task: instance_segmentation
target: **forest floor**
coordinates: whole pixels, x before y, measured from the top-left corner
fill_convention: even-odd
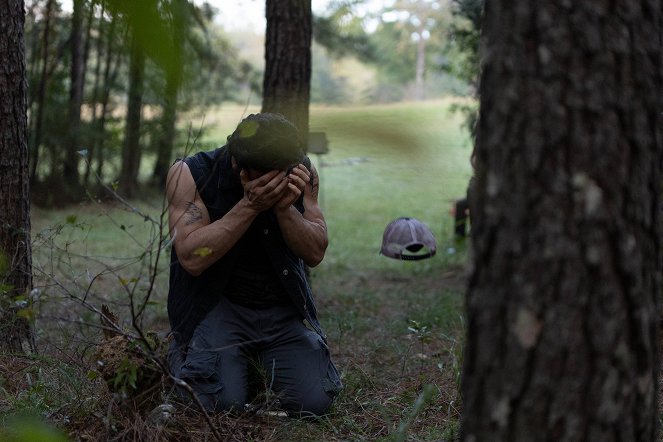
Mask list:
[[[138,399],[124,399],[95,374],[103,371],[93,363],[100,351],[98,345],[85,351],[57,351],[53,342],[48,345],[48,353],[35,357],[0,357],[0,377],[4,394],[0,404],[0,411],[18,407],[40,413],[42,418],[68,435],[69,440],[94,441],[110,440],[179,441],[205,441],[218,439],[232,441],[303,441],[396,440],[451,441],[457,439],[461,404],[459,392],[462,340],[462,320],[459,315],[462,302],[464,271],[460,265],[439,274],[430,271],[423,274],[357,272],[339,279],[312,276],[318,295],[318,308],[329,338],[334,360],[342,375],[344,389],[337,399],[330,414],[315,422],[299,420],[280,416],[269,398],[259,397],[254,404],[262,411],[237,414],[215,414],[208,417],[193,405],[184,405],[172,395],[172,383],[165,376],[146,381],[137,375],[137,389],[152,388],[151,392]],[[112,344],[119,355],[127,355],[120,339]],[[46,426],[43,434],[54,436]]]

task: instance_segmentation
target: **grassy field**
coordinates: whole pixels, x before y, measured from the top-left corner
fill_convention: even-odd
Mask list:
[[[330,243],[324,262],[311,273],[320,316],[345,385],[330,415],[315,424],[269,416],[211,417],[226,440],[453,440],[456,435],[460,403],[458,391],[462,350],[462,305],[464,246],[455,242],[448,210],[453,199],[463,195],[470,175],[468,135],[461,130],[461,116],[448,112],[449,100],[373,107],[334,108],[318,107],[311,108],[311,130],[326,132],[331,152],[311,158],[321,174],[321,204],[328,223]],[[37,414],[84,440],[177,440],[212,440],[211,430],[201,414],[176,408],[167,426],[156,425],[143,415],[127,413],[120,399],[109,394],[95,373],[95,346],[100,340],[96,310],[105,302],[119,313],[122,327],[131,331],[130,305],[147,307],[139,325],[163,334],[168,330],[165,312],[168,248],[158,241],[167,237],[162,225],[163,201],[159,195],[148,199],[124,203],[93,198],[81,206],[55,211],[33,210],[34,257],[39,298],[34,307],[35,325],[42,354],[38,360],[20,360],[21,370],[11,376],[7,361],[0,361],[0,428],[16,410]],[[399,216],[417,217],[429,226],[437,238],[438,253],[431,259],[413,262],[392,260],[379,254],[383,230],[390,221]],[[205,129],[190,149],[221,145],[244,113],[258,110],[227,106],[204,116]],[[200,127],[200,121],[191,121],[192,127]]]

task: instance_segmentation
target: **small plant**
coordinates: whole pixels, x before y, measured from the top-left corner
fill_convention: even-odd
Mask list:
[[[415,335],[420,345],[420,352],[419,356],[420,360],[420,373],[424,372],[423,371],[423,367],[425,356],[425,346],[431,339],[431,334],[428,326],[421,324],[415,320],[410,320],[409,323],[408,330]]]
[[[128,393],[137,390],[137,385],[139,365],[125,357],[120,363],[116,370],[116,374],[112,380],[112,389],[126,395]]]

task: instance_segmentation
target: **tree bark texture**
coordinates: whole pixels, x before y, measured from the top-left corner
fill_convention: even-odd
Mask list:
[[[16,296],[23,295],[27,298],[32,286],[30,232],[30,219],[27,132],[27,89],[23,31],[24,23],[24,2],[20,0],[0,0],[0,59],[3,63],[0,72],[0,154],[0,349],[18,352],[33,350],[34,346],[30,326],[25,318],[17,316],[14,301]]]
[[[473,211],[473,262],[467,298],[467,339],[464,359],[462,436],[465,441],[655,441],[657,424],[658,326],[658,300],[661,290],[660,192],[661,188],[661,2],[656,0],[602,0],[533,2],[528,0],[493,0],[486,2],[480,120],[476,148],[477,160],[476,207]]]
[[[265,65],[262,112],[280,112],[298,128],[305,143],[308,135],[311,63],[312,14],[310,0],[266,0],[266,20]]]

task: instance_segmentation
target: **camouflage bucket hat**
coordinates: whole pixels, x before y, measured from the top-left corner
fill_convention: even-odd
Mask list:
[[[422,222],[416,218],[402,217],[396,219],[389,224],[384,231],[382,245],[380,253],[385,256],[396,259],[405,260],[420,260],[434,256],[436,252],[436,242],[434,236],[429,228]]]

